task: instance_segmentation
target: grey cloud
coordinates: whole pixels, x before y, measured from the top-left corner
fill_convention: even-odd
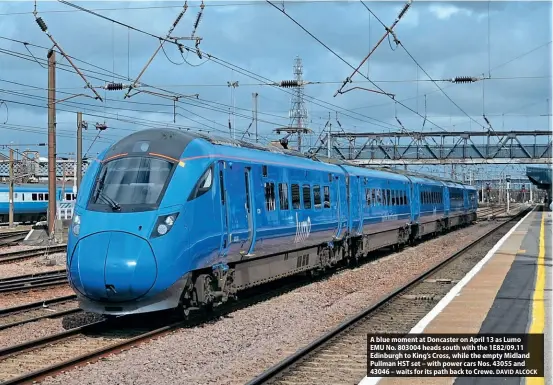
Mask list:
[[[197,33],[204,38],[201,46],[205,51],[275,81],[292,78],[293,58],[299,54],[303,59],[306,80],[341,81],[352,71],[278,11],[268,6],[210,8],[207,3],[204,18]],[[430,75],[437,78],[464,75],[478,75],[488,70],[486,41],[488,4],[484,2],[458,2],[454,6],[474,12],[470,15],[459,13],[440,21],[429,10],[436,2],[422,3],[414,2],[407,16],[412,18],[397,27],[398,37]],[[258,82],[211,62],[193,68],[187,64],[175,66],[160,52],[143,77],[144,82],[156,85],[197,84],[224,84],[233,78],[243,84],[235,91],[237,112],[246,116],[235,119],[239,129],[244,130],[251,120],[252,92],[260,92],[259,105],[261,111],[279,116],[261,115],[260,131],[267,134],[276,126],[286,124],[291,95],[266,86],[252,87],[245,84]],[[81,12],[43,14],[56,39],[69,54],[110,70],[115,62],[115,71],[125,76],[128,70],[127,29],[116,26],[113,40],[111,23]],[[369,50],[368,12],[356,1],[334,4],[286,4],[286,11],[355,66]],[[491,2],[492,66],[505,62],[550,39],[550,4]],[[346,108],[381,105],[375,108],[362,108],[339,114],[344,129],[385,130],[367,117],[378,119],[396,127],[395,110],[403,124],[412,129],[420,129],[423,119],[395,104],[385,96],[359,91],[332,97],[339,84],[307,86],[306,94]],[[522,105],[545,100],[551,93],[550,79],[486,81],[486,114],[497,115]],[[126,3],[78,3],[82,7],[99,8],[170,5],[170,9],[103,11],[99,12],[155,34],[164,35],[179,11],[179,2]],[[177,117],[178,124],[202,127],[211,126],[224,131],[227,124],[230,90],[226,87],[166,87],[171,90],[188,94],[199,92],[202,99],[216,101],[224,105],[212,105],[216,111],[183,104],[182,107],[207,118],[203,120],[180,109],[179,113],[190,118]],[[406,105],[424,114],[423,94],[427,94],[427,114],[445,117],[430,119],[446,127],[451,119],[461,130],[470,128],[469,120],[428,81],[418,84],[418,98],[405,101]],[[385,40],[371,59],[371,80],[415,79],[416,66],[400,47],[393,53]],[[0,54],[0,77],[46,88],[46,72],[36,64]],[[548,49],[543,49],[492,72],[497,77],[550,75],[551,63]],[[123,102],[121,92],[106,94],[121,101],[110,101],[107,106],[166,112],[161,114],[129,112],[125,115],[154,117],[161,122],[172,123],[172,101],[145,95],[135,96],[129,101],[147,103],[143,105]],[[455,85],[439,83],[451,98],[479,122],[482,112],[481,84]],[[0,35],[8,35],[46,46],[51,44],[34,22],[31,14],[8,19],[9,27],[1,26],[6,16],[0,16]],[[131,32],[130,44],[131,78],[136,76],[158,45],[156,39]],[[45,126],[46,112],[27,114],[28,108],[10,106],[10,119],[17,113],[20,124]],[[394,20],[402,3],[367,3],[387,26]],[[417,95],[417,83],[378,83],[384,90],[396,93],[398,101]],[[58,87],[84,92],[82,80],[76,75],[58,71]],[[309,103],[313,128],[318,131],[328,119],[328,109]],[[174,34],[187,35],[198,9],[191,7]],[[115,138],[128,134],[123,129],[145,128],[107,119],[113,126],[121,129],[105,133]],[[382,34],[383,28],[372,18],[370,40],[373,45]],[[87,98],[77,98],[74,102],[91,104],[97,115],[103,115],[102,104]],[[171,60],[179,63],[183,60],[174,46],[167,45],[166,52]],[[507,117],[507,124],[514,128],[526,124],[527,118]],[[21,45],[0,41],[0,47],[28,53]],[[60,4],[45,2],[39,4],[39,9],[68,9]],[[32,10],[32,3],[11,5],[10,10]],[[196,65],[203,62],[190,53],[188,61]],[[21,87],[0,83],[0,89],[17,89]],[[19,100],[24,99],[6,95],[0,92],[0,98]],[[32,49],[36,55],[44,59],[45,51]],[[536,126],[544,124],[543,117],[535,120]],[[59,145],[71,147],[69,138]],[[63,108],[77,111],[78,104]],[[46,96],[46,91],[37,91],[35,95]],[[90,80],[95,85],[102,84],[100,80]],[[353,80],[366,80],[357,74]],[[95,75],[109,81],[112,77]],[[366,82],[359,86],[374,87]],[[46,104],[44,99],[33,104]],[[521,35],[516,30],[528,31]],[[115,58],[112,45],[115,40]],[[366,74],[366,64],[361,70]]]

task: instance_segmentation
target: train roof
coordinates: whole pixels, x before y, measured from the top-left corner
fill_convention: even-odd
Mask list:
[[[28,192],[43,191],[48,190],[48,185],[40,183],[26,183],[24,184],[14,184],[14,190],[18,192]],[[5,183],[0,183],[0,191],[9,191],[9,184]],[[72,184],[66,184],[65,189],[71,193],[73,186]],[[56,189],[60,189],[64,186],[62,184],[58,184]]]
[[[379,170],[368,168],[354,166],[348,165],[344,165],[343,167],[346,171],[352,175],[358,176],[375,177],[379,177],[394,180],[405,182],[407,182],[410,180],[408,178],[402,175],[394,173],[389,172],[386,170]]]
[[[135,149],[138,142],[147,141],[149,146],[144,151],[157,152],[178,159],[188,144],[196,139],[202,139],[215,146],[226,148],[225,153],[233,153],[232,149],[260,150],[261,161],[265,160],[269,162],[283,162],[282,155],[297,158],[294,164],[302,164],[306,166],[316,167],[315,164],[324,165],[321,169],[331,172],[341,173],[341,169],[333,166],[342,166],[349,172],[356,175],[373,175],[380,172],[384,173],[389,177],[394,175],[396,180],[405,180],[410,179],[419,183],[444,185],[462,188],[467,186],[460,182],[425,174],[382,167],[361,167],[346,160],[340,160],[316,154],[305,154],[298,151],[271,146],[266,146],[254,143],[184,130],[165,128],[154,128],[137,131],[125,137],[113,145],[106,151],[105,159],[123,153],[130,153],[143,151]]]

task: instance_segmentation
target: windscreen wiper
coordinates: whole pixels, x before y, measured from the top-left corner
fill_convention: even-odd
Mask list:
[[[102,191],[100,191],[98,195],[101,198],[107,203],[109,204],[113,211],[119,211],[121,208],[119,204],[114,200],[108,196]]]

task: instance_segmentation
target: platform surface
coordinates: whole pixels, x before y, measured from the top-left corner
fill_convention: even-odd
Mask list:
[[[552,224],[552,212],[542,211],[542,206],[537,206],[511,229],[507,235],[492,248],[486,257],[437,304],[435,308],[414,327],[412,333],[545,333],[545,378],[451,378],[437,377],[415,378],[366,378],[358,385],[414,385],[418,384],[439,385],[499,385],[553,385],[551,378],[553,374],[551,365],[552,355],[551,334],[552,260],[551,238]]]

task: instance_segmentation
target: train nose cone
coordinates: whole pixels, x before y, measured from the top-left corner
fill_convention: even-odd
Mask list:
[[[71,279],[76,288],[85,295],[94,299],[108,301],[126,301],[133,300],[147,293],[155,282],[157,275],[157,264],[151,248],[147,241],[132,234],[120,232],[105,232],[95,234],[80,240],[71,263],[71,272],[87,272],[85,274],[79,273],[76,277],[71,273]]]

